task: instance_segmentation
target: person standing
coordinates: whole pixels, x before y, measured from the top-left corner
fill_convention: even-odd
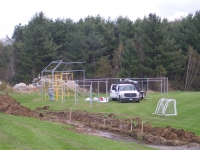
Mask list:
[[[54,92],[52,87],[50,85],[49,88],[49,99],[50,101],[54,101]]]

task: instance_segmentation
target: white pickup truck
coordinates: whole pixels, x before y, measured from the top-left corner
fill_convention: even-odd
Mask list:
[[[141,98],[142,100],[142,96],[141,94],[136,88],[133,84],[124,83],[121,83],[117,84],[112,84],[110,90],[110,98],[113,100],[117,100],[122,103],[123,102],[140,102]]]

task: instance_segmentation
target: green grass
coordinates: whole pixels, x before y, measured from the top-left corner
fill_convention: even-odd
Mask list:
[[[200,116],[199,102],[200,92],[169,92],[171,93],[161,95],[160,93],[153,93],[149,94],[147,100],[143,100],[139,103],[119,103],[116,101],[111,101],[111,100],[107,103],[99,103],[95,102],[91,103],[85,101],[86,97],[78,97],[75,106],[75,101],[73,97],[69,98],[70,99],[66,98],[66,100],[62,105],[62,101],[60,100],[56,102],[43,101],[40,94],[11,94],[12,97],[17,100],[23,105],[29,108],[34,109],[37,107],[42,107],[46,105],[50,106],[50,109],[55,111],[64,110],[72,108],[72,110],[82,110],[86,111],[100,113],[98,112],[107,113],[113,113],[122,118],[128,118],[139,117],[147,121],[154,126],[162,126],[164,127],[169,125],[175,128],[180,129],[185,129],[183,130],[194,132],[195,134],[200,136],[200,132],[199,128],[200,120],[199,116]],[[178,115],[176,116],[166,116],[151,114],[155,111],[158,101],[162,98],[171,98],[176,100],[177,105],[177,109]]]
[[[128,142],[114,141],[109,139],[98,137],[75,133],[72,126],[44,121],[34,118],[30,118],[26,117],[16,116],[0,113],[0,149],[5,150],[45,150],[55,149],[56,150],[67,150],[65,149],[74,150],[103,150],[107,149],[112,150],[130,149],[139,150],[149,150],[152,148],[145,147],[132,142]]]
[[[20,94],[14,93],[9,95],[21,103],[21,105],[25,106],[31,109],[48,105],[50,109],[56,111],[60,111],[72,108],[72,110],[81,110],[90,112],[103,113],[112,113],[117,115],[117,117],[124,118],[128,118],[139,117],[143,120],[148,121],[151,125],[156,126],[170,126],[177,129],[183,129],[186,131],[194,132],[196,135],[200,136],[200,129],[199,131],[200,120],[199,116],[200,116],[199,102],[200,92],[170,92],[170,93],[162,95],[159,93],[152,93],[147,96],[151,99],[143,100],[139,103],[119,103],[116,101],[110,101],[106,104],[107,103],[99,103],[95,102],[91,103],[85,101],[86,97],[78,97],[76,105],[73,97],[71,97],[62,104],[61,100],[55,102],[43,101],[40,94]],[[88,136],[80,134],[74,133],[73,130],[68,130],[71,128],[70,126],[47,122],[41,121],[36,119],[23,117],[18,117],[9,115],[1,114],[0,112],[0,149],[93,149],[115,149],[147,149],[149,148],[139,146],[135,144],[109,140],[103,138]],[[169,98],[176,99],[177,104],[177,108],[178,116],[166,116],[151,114],[155,111],[158,101],[162,98]]]

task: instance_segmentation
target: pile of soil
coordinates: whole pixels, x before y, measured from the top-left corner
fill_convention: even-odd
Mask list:
[[[7,94],[5,95],[0,95],[0,112],[7,113],[5,114],[10,114],[18,116],[36,117],[38,117],[38,115],[39,117],[38,112],[32,110],[21,105],[20,104],[20,103],[13,99],[8,95]]]
[[[182,129],[175,129],[169,126],[165,127],[155,127],[151,126],[148,122],[143,123],[141,119],[139,118],[122,119],[118,119],[115,114],[91,113],[83,111],[79,111],[75,110],[71,111],[69,110],[58,112],[53,112],[49,110],[49,106],[39,107],[34,110],[30,110],[30,109],[20,105],[20,103],[13,99],[8,95],[0,95],[0,112],[20,116],[24,116],[38,118],[45,120],[67,124],[69,124],[69,121],[79,122],[79,124],[82,124],[82,127],[88,127],[99,130],[106,131],[120,135],[125,137],[129,137],[140,141],[147,144],[163,145],[172,146],[178,146],[185,145],[189,143],[200,145],[200,137],[191,132],[187,132]],[[78,126],[77,129],[78,132]]]
[[[175,129],[169,126],[165,127],[155,127],[151,126],[148,122],[142,123],[142,121],[140,118],[122,119],[117,119],[115,115],[113,114],[106,114],[100,113],[98,114],[81,111],[75,111],[70,112],[68,111],[56,112],[45,112],[46,115],[51,116],[55,116],[50,120],[57,122],[67,122],[64,120],[68,120],[77,121],[94,129],[104,130],[109,131],[113,133],[119,134],[123,136],[128,136],[138,140],[141,141],[145,142],[147,144],[165,145],[172,146],[178,146],[185,145],[189,143],[195,143],[200,144],[200,137],[196,136],[195,133],[189,132],[187,132],[182,129]]]

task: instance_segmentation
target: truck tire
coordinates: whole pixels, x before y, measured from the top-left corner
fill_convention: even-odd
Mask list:
[[[119,97],[119,102],[122,103],[123,102],[120,96]]]
[[[139,103],[140,101],[140,99],[139,99],[136,101],[135,102]]]

